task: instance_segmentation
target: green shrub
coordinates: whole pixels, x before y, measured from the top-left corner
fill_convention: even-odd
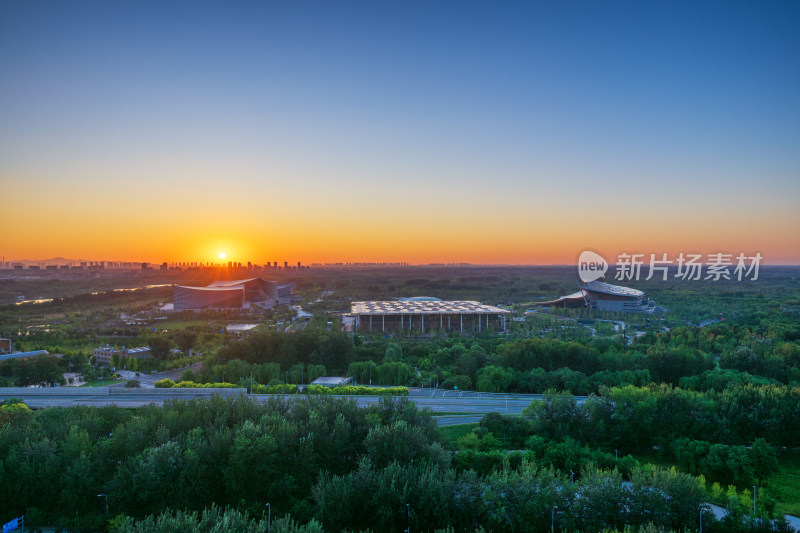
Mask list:
[[[304,393],[312,395],[361,395],[384,396],[408,396],[410,390],[406,387],[379,387],[359,386],[349,385],[333,387],[327,387],[319,385],[309,385],[304,389]]]
[[[279,384],[268,386],[260,384],[254,384],[252,390],[253,394],[299,394],[299,387],[294,384]]]
[[[191,381],[181,381],[177,383],[169,379],[165,379],[155,382],[155,388],[237,388],[239,385],[224,382],[220,383],[199,383]]]

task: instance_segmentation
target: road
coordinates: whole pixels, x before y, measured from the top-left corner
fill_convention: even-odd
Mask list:
[[[42,408],[56,406],[91,405],[95,406],[116,405],[120,407],[137,407],[150,404],[161,405],[167,399],[210,398],[214,393],[226,396],[244,394],[246,389],[129,389],[122,387],[106,387],[84,388],[59,387],[55,388],[0,388],[0,400],[8,398],[19,398],[32,408]],[[421,409],[427,408],[436,413],[443,413],[438,420],[441,425],[476,422],[484,415],[493,412],[518,416],[532,401],[541,400],[541,395],[492,394],[436,390],[412,389],[408,398]],[[381,396],[332,396],[338,398],[351,398],[360,406],[374,405],[381,401]],[[285,395],[280,397],[294,401],[307,399],[306,395]],[[258,401],[267,401],[271,396],[251,396]],[[585,398],[579,397],[579,402]]]
[[[156,381],[167,378],[176,381],[180,381],[181,374],[187,369],[195,371],[199,371],[201,367],[201,363],[196,363],[187,367],[150,374],[124,370],[115,371],[125,380],[136,380],[140,382],[141,388],[153,388]]]

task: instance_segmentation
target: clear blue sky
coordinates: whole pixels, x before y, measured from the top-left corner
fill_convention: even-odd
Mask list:
[[[474,232],[501,232],[505,226],[519,228],[520,236],[474,255],[455,231],[443,233],[448,259],[530,262],[561,255],[545,241],[524,240],[518,255],[512,245],[563,213],[563,205],[586,193],[611,204],[624,196],[636,218],[651,214],[662,221],[689,219],[714,231],[689,247],[766,248],[780,260],[799,259],[797,200],[800,196],[800,3],[796,2],[285,2],[221,3],[188,2],[6,1],[0,6],[0,176],[20,207],[41,201],[49,210],[65,200],[80,213],[99,204],[118,204],[132,183],[170,197],[181,190],[231,188],[253,191],[244,200],[229,192],[192,196],[202,211],[230,216],[242,205],[250,214],[247,222],[229,224],[214,239],[252,224],[266,232],[299,211],[307,221],[339,218],[349,227],[359,222],[354,210],[374,218],[381,234],[394,227],[382,215],[405,204],[420,219],[433,210],[432,223],[442,225],[462,208],[480,212]],[[368,239],[368,250],[342,240],[341,251],[354,257],[394,260],[416,254],[436,261],[437,240],[397,241],[397,258]],[[580,213],[562,235],[575,250],[590,243],[579,238],[582,226],[623,235],[626,221],[616,216],[602,222]],[[38,252],[25,242],[48,242],[46,231],[35,228],[4,244],[8,255],[70,254],[51,241]],[[653,228],[651,242],[633,233],[607,247],[651,246],[653,252],[678,246],[663,227]],[[84,232],[87,247],[102,250],[109,245],[88,219],[78,218],[63,231]],[[311,221],[293,237],[308,240],[304,259],[334,259],[335,251],[313,243]],[[301,254],[284,242],[268,252]],[[273,206],[281,196],[297,202],[292,209]],[[270,205],[273,215],[253,213],[261,205]],[[182,209],[165,199],[156,209]],[[134,203],[148,198],[132,193]]]

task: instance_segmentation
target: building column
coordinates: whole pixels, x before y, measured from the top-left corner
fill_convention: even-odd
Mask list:
[[[421,314],[421,330],[423,334],[425,330],[424,325],[424,314]]]
[[[443,327],[443,316],[444,315],[440,314],[440,331]]]
[[[463,314],[460,314],[460,330],[463,334]]]
[[[369,330],[371,333],[372,329],[372,315],[369,315]]]
[[[481,323],[480,314],[477,315],[478,323],[478,332],[482,331],[481,330]]]
[[[385,332],[385,315],[382,314],[382,331]]]
[[[451,327],[451,317],[448,313],[448,331],[450,331]]]
[[[403,323],[404,321],[403,316],[404,315],[400,314],[401,318],[401,331],[403,331]]]

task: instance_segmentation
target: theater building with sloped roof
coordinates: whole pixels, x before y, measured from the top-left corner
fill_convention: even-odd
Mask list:
[[[281,283],[260,278],[249,278],[251,279],[238,280],[216,281],[204,287],[198,287],[175,285],[173,289],[173,302],[174,310],[235,309],[248,308],[251,304],[258,305],[266,305],[295,294],[295,282]]]
[[[639,290],[598,281],[592,281],[587,283],[580,283],[580,291],[554,300],[536,303],[541,307],[556,307],[579,308],[584,307],[591,310],[619,312],[652,312],[664,309],[645,297],[643,292]]]

